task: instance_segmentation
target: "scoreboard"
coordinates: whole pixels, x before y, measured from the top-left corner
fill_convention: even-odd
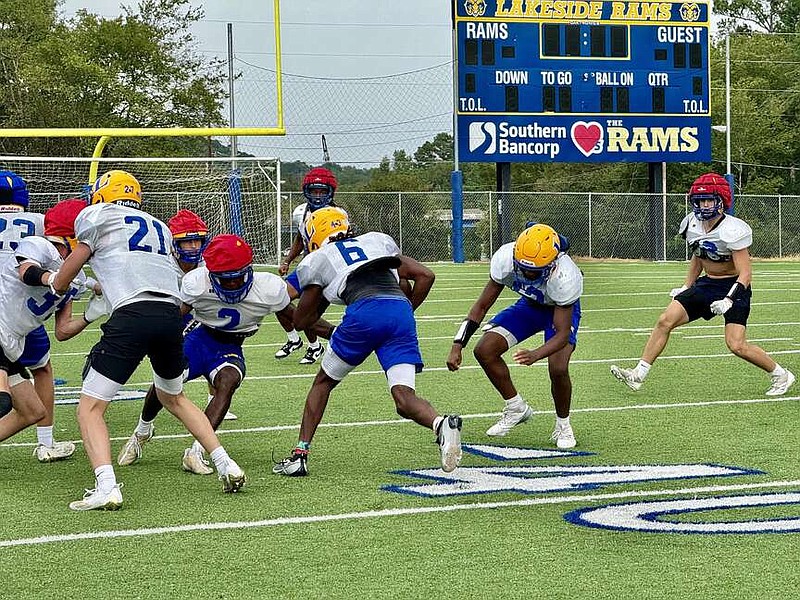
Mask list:
[[[456,109],[460,160],[468,162],[707,162],[711,160],[711,135],[708,2],[656,2],[569,0],[455,0],[453,16],[456,30],[457,96]]]

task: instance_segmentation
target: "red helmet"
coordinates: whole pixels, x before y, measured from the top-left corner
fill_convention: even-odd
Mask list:
[[[75,236],[75,220],[78,215],[87,205],[85,201],[77,198],[62,200],[45,212],[44,219],[44,232],[46,237],[52,242],[65,244],[70,250],[74,248],[76,243]]]
[[[328,169],[321,167],[315,167],[308,172],[303,179],[302,190],[310,206],[313,210],[329,205],[332,200],[337,187],[337,181],[333,173]]]
[[[208,240],[208,227],[199,215],[187,209],[180,209],[168,222],[168,226],[173,236],[173,247],[178,259],[186,263],[195,264],[200,262],[203,250],[206,248]],[[188,240],[200,240],[200,246],[196,248],[183,248],[181,243]]]
[[[231,234],[222,234],[213,238],[203,253],[203,257],[205,261],[212,287],[219,299],[228,304],[234,304],[243,300],[251,289],[254,279],[252,266],[253,254],[251,247],[239,236]]]
[[[724,210],[730,208],[732,201],[730,186],[725,178],[716,173],[710,172],[700,176],[695,180],[690,188],[688,196],[694,212],[698,219],[705,220],[713,218],[719,214]],[[715,206],[708,208],[700,208],[700,201],[711,199],[716,200]]]

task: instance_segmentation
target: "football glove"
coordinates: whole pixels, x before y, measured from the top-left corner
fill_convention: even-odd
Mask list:
[[[723,298],[723,299],[715,301],[710,304],[710,311],[716,315],[721,315],[727,312],[733,305],[733,300],[727,297]]]
[[[684,291],[688,289],[688,287],[686,286],[682,286],[678,288],[673,288],[670,292],[670,298],[674,298],[678,295]]]
[[[89,301],[86,309],[84,313],[84,318],[88,324],[105,315],[109,314],[109,307],[104,295],[93,295]]]

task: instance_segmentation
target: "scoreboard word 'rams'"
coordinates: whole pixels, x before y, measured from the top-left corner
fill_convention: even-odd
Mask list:
[[[508,38],[508,23],[496,23],[466,22],[466,39],[500,39],[504,40]]]

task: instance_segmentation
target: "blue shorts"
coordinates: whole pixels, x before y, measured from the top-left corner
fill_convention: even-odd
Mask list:
[[[504,328],[515,337],[518,343],[543,330],[545,342],[552,338],[556,332],[553,326],[553,317],[554,307],[532,302],[524,297],[520,297],[516,302],[499,313],[491,319],[490,324]],[[578,299],[573,306],[572,322],[569,340],[569,344],[576,345],[579,325],[581,316],[580,302]]]
[[[184,339],[184,353],[188,363],[188,372],[187,381],[203,376],[212,383],[217,370],[225,364],[233,365],[240,371],[243,379],[245,375],[245,363],[241,345],[236,343],[226,343],[214,338],[212,333],[203,326],[198,326],[187,333]]]
[[[404,298],[392,297],[365,298],[347,306],[341,324],[336,327],[330,341],[330,348],[336,355],[349,365],[358,366],[374,351],[384,372],[397,364],[414,364],[418,373],[422,370],[423,364],[418,342],[415,319],[410,303]]]
[[[286,276],[285,282],[289,284],[296,290],[298,294],[302,293],[302,288],[299,283],[296,269]]]
[[[27,367],[34,367],[40,364],[50,351],[50,341],[44,326],[42,325],[28,334],[25,338],[25,344],[23,352],[19,359],[21,365]]]

